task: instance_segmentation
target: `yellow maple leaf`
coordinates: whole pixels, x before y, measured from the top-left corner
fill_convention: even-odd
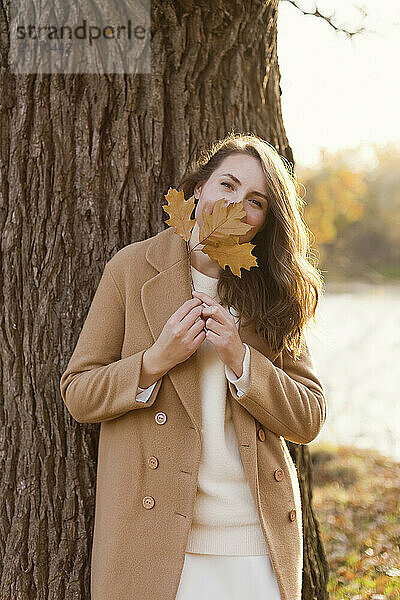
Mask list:
[[[247,233],[252,227],[240,220],[246,216],[242,201],[240,203],[225,205],[225,198],[221,198],[215,203],[212,213],[210,214],[203,211],[203,225],[199,225],[199,238],[202,243],[206,243],[210,245],[217,246],[221,244],[231,244],[232,236],[238,236]]]
[[[215,229],[217,229],[219,235],[233,235],[231,234],[241,235],[247,233],[251,227],[240,220],[247,215],[246,214],[242,202],[226,205],[226,201],[225,198],[220,198],[215,204],[211,214],[203,212],[203,225],[199,228],[205,233],[203,234],[208,235]]]
[[[185,201],[183,190],[179,191],[170,187],[165,197],[168,201],[168,205],[162,207],[171,217],[165,221],[169,226],[176,228],[176,233],[180,235],[187,242],[189,241],[192,229],[196,221],[189,218],[195,206],[193,195],[192,197]]]
[[[253,266],[258,266],[257,259],[250,251],[256,246],[248,242],[239,244],[239,236],[246,234],[252,227],[241,220],[246,214],[241,201],[235,204],[226,204],[225,198],[221,198],[215,203],[211,214],[202,211],[203,225],[199,225],[199,244],[204,244],[202,251],[223,268],[228,265],[234,274],[241,277],[241,268],[249,269]],[[176,228],[176,233],[188,242],[190,238],[191,231],[196,221],[189,218],[195,206],[193,196],[185,201],[183,192],[170,188],[165,198],[170,203],[162,208],[171,216],[165,223]]]
[[[251,254],[251,250],[256,246],[249,242],[240,244],[239,243],[227,244],[222,244],[217,247],[208,245],[205,245],[202,251],[208,255],[212,260],[216,260],[223,269],[227,264],[233,273],[241,278],[241,273],[240,269],[243,268],[250,270],[250,266],[258,266],[257,259],[254,255]]]

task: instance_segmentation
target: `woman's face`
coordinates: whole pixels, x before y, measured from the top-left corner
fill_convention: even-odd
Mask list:
[[[249,242],[265,225],[268,207],[267,192],[264,174],[259,160],[251,156],[240,154],[234,154],[225,158],[221,164],[212,174],[204,184],[197,184],[194,189],[194,194],[199,200],[195,212],[195,218],[200,225],[203,225],[202,212],[212,213],[215,203],[224,196],[227,204],[242,201],[246,216],[240,219],[253,227],[246,234],[239,236],[239,243]]]

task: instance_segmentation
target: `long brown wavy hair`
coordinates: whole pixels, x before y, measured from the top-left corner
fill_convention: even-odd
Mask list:
[[[315,322],[315,312],[324,285],[321,272],[316,265],[316,258],[310,253],[311,231],[303,220],[303,208],[305,203],[298,193],[300,187],[290,163],[269,143],[256,135],[231,132],[224,138],[213,144],[210,149],[202,152],[194,169],[184,175],[179,184],[179,188],[184,191],[185,200],[192,196],[197,183],[205,183],[225,158],[234,153],[249,155],[259,160],[265,176],[269,201],[265,227],[255,235],[251,241],[255,246],[251,252],[257,257],[258,267],[241,270],[241,277],[235,276],[227,265],[218,279],[217,292],[222,305],[235,307],[244,323],[254,322],[257,334],[263,337],[273,351],[281,352],[285,347],[296,359],[300,353],[303,329],[312,318]]]

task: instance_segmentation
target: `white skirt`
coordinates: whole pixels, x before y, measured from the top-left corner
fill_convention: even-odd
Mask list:
[[[260,600],[281,600],[279,589],[271,563],[269,555],[251,555],[247,556],[203,554],[186,552],[180,582],[175,600],[244,600]]]

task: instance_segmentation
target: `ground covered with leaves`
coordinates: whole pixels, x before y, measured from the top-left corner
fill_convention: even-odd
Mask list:
[[[329,600],[400,600],[400,464],[374,451],[317,443],[309,445],[313,463],[313,505],[319,521],[320,530],[330,568],[329,589]]]

